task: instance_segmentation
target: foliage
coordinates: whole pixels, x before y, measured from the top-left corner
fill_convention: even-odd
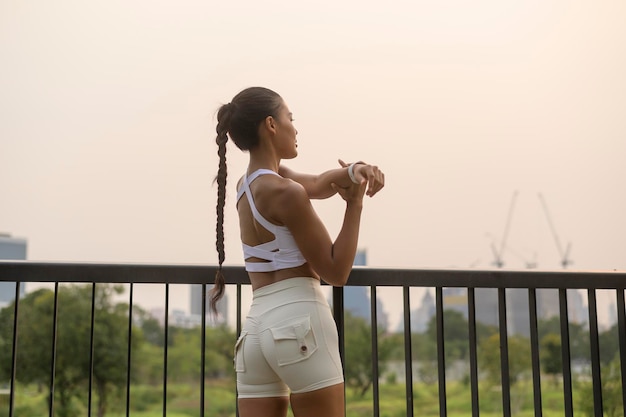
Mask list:
[[[612,361],[606,364],[601,367],[602,396],[603,410],[604,417],[614,417],[623,416],[622,392],[620,362],[619,354],[617,354]],[[587,416],[591,417],[595,415],[594,410],[594,401],[592,385],[592,381],[586,381],[581,383],[588,386],[582,390],[583,394],[577,397],[577,408],[583,416]]]
[[[481,342],[478,349],[479,368],[485,373],[488,380],[491,384],[496,385],[501,383],[501,343],[499,334],[493,334]],[[507,340],[508,348],[509,382],[511,386],[521,380],[524,375],[530,371],[531,367],[530,347],[527,339],[517,336],[509,336]]]
[[[540,340],[540,349],[539,349],[541,365],[543,372],[552,376],[554,380],[557,375],[561,373],[562,369],[561,339],[559,335],[552,333],[544,335]]]
[[[56,347],[53,354],[54,316],[54,291],[41,289],[28,294],[21,300],[18,320],[17,377],[21,383],[34,383],[43,386],[50,385],[52,373],[54,369],[55,410],[60,417],[80,415],[82,407],[77,407],[76,398],[86,397],[90,372],[92,287],[80,285],[59,286],[57,295],[56,328]],[[98,416],[103,416],[107,407],[107,397],[112,391],[126,383],[128,332],[128,306],[112,303],[113,296],[122,292],[121,288],[107,285],[98,285],[95,292],[95,325],[93,331],[93,386],[98,395]],[[10,305],[0,312],[0,341],[12,340],[12,335],[7,332],[13,320],[14,305]],[[3,373],[9,374],[11,349],[0,348],[0,365]],[[141,344],[139,337],[133,337],[133,348]]]
[[[346,311],[344,318],[345,340],[345,359],[346,365],[344,370],[346,386],[351,388],[362,397],[367,392],[373,381],[372,361],[377,359],[372,357],[371,340],[371,326],[362,318],[354,316]],[[393,339],[383,337],[378,339],[378,371],[381,376],[385,371],[385,365],[391,355],[394,346]],[[379,329],[379,334],[383,332]]]
[[[600,361],[605,365],[608,365],[614,362],[614,358],[619,355],[619,338],[618,331],[619,333],[618,323],[615,323],[611,328],[599,334]]]
[[[589,358],[590,352],[590,344],[589,333],[583,324],[570,322],[568,326],[570,349],[570,355],[572,360],[581,359],[585,360]],[[540,341],[549,334],[558,336],[560,340],[561,331],[560,316],[555,316],[550,318],[541,320],[538,321],[538,336]]]

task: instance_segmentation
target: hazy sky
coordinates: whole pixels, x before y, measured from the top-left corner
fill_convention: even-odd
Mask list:
[[[0,10],[0,230],[28,239],[30,260],[216,264],[214,245],[216,148],[214,111],[244,87],[260,84],[281,93],[295,115],[300,157],[285,164],[297,170],[316,173],[337,166],[337,158],[375,163],[386,173],[386,189],[365,204],[360,245],[367,250],[370,266],[413,268],[492,268],[491,242],[500,245],[513,192],[518,192],[504,257],[507,268],[524,268],[526,261],[535,260],[541,269],[560,269],[560,257],[537,194],[543,192],[562,246],[571,241],[573,269],[626,269],[626,75],[626,3],[622,0],[561,0],[319,1],[313,2],[259,1],[32,1],[2,0]],[[246,167],[247,157],[231,145],[228,155],[230,174],[226,248],[228,264],[242,264],[234,201],[234,182]],[[334,236],[342,221],[343,202],[336,198],[314,204]]]

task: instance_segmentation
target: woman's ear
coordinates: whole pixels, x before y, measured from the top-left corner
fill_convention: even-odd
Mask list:
[[[276,122],[273,117],[274,116],[267,116],[264,121],[264,125],[266,129],[270,132],[275,133],[276,129]]]

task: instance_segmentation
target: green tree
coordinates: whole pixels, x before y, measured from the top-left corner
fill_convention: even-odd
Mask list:
[[[601,373],[603,414],[608,417],[614,417],[623,416],[623,403],[621,378],[620,359],[619,353],[609,362],[601,366]],[[595,415],[592,382],[585,381],[580,384],[587,385],[586,389],[580,389],[581,395],[576,397],[578,408],[583,416],[587,416],[591,417]]]
[[[589,333],[584,324],[570,322],[568,326],[570,349],[570,355],[573,360],[578,359],[588,360],[590,356],[590,344]],[[542,340],[546,335],[550,334],[558,336],[560,339],[561,331],[560,316],[554,316],[550,318],[541,320],[538,321],[538,332],[539,340]]]
[[[354,390],[355,395],[363,397],[372,384],[373,380],[372,369],[372,361],[377,359],[379,376],[386,371],[386,363],[391,356],[394,345],[394,339],[385,336],[379,337],[378,348],[378,358],[372,358],[371,339],[371,328],[369,323],[362,318],[354,316],[347,311],[344,318],[345,340],[345,375],[346,385]],[[379,329],[379,336],[383,330]]]
[[[80,411],[73,406],[73,400],[86,396],[86,389],[90,373],[91,286],[79,285],[64,285],[59,287],[58,298],[56,348],[54,383],[55,391],[55,412],[62,417],[80,415]],[[111,391],[123,386],[126,382],[128,335],[128,306],[112,302],[113,295],[121,293],[122,288],[108,285],[97,285],[95,297],[95,317],[93,355],[93,386],[97,394],[97,416],[102,417],[106,413],[108,397]],[[54,293],[46,288],[25,295],[20,301],[20,314],[18,318],[17,377],[20,382],[37,384],[41,386],[49,385],[51,381],[54,302]],[[9,340],[12,336],[7,331],[12,328],[14,306],[10,305],[0,312],[0,340]],[[0,352],[0,366],[11,365],[11,349],[2,348]],[[133,349],[142,343],[137,334],[133,339]],[[2,369],[3,373],[10,369]]]
[[[613,361],[615,357],[619,355],[619,345],[618,324],[616,323],[609,329],[599,334],[599,338],[600,358],[601,362],[605,365],[609,365]]]
[[[206,346],[205,375],[208,377],[222,377],[234,375],[233,360],[233,351],[236,338],[236,333],[224,325],[217,327],[209,327],[206,331]]]
[[[559,335],[552,333],[548,333],[540,339],[540,347],[539,351],[540,355],[541,367],[545,373],[552,376],[554,381],[556,382],[556,376],[561,373],[562,369],[561,339]]]
[[[168,377],[175,381],[181,381],[198,380],[201,376],[201,332],[199,327],[195,329],[170,329],[172,334],[168,356],[169,365],[168,370]],[[233,365],[233,348],[236,338],[234,333],[225,326],[215,327],[206,327],[205,360],[205,378],[216,378],[234,374]]]
[[[443,330],[445,354],[446,363],[450,363],[455,360],[466,358],[468,354],[469,344],[468,345],[469,333],[468,321],[464,317],[462,313],[455,310],[447,309],[443,311]],[[428,339],[433,342],[434,351],[430,351],[431,359],[437,359],[437,327],[436,316],[433,316],[428,324],[426,335]]]
[[[530,345],[527,339],[519,336],[509,336],[507,340],[508,347],[509,383],[513,385],[522,379],[523,375],[531,369]],[[478,351],[479,368],[486,373],[488,380],[494,384],[501,384],[501,346],[499,334],[493,334],[480,343]]]

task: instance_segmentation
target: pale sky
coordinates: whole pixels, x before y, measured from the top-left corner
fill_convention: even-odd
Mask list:
[[[504,256],[506,268],[525,268],[525,261],[535,260],[541,269],[560,269],[560,257],[537,194],[544,195],[562,246],[571,241],[573,269],[626,270],[626,116],[626,3],[622,0],[567,0],[319,1],[314,2],[254,1],[35,1],[3,0],[0,9],[0,230],[29,240],[28,259],[42,261],[185,263],[216,264],[214,244],[216,188],[211,184],[216,171],[215,110],[243,88],[254,85],[266,86],[281,94],[295,115],[300,156],[284,164],[305,172],[320,172],[337,166],[337,159],[365,161],[379,165],[386,175],[386,189],[365,204],[360,245],[367,250],[369,266],[412,268],[492,268],[491,241],[500,245],[513,192],[518,192]],[[230,180],[227,213],[227,264],[242,264],[234,200],[234,183],[246,167],[247,157],[231,145],[228,154]],[[344,203],[336,198],[314,203],[333,237],[339,231]]]

